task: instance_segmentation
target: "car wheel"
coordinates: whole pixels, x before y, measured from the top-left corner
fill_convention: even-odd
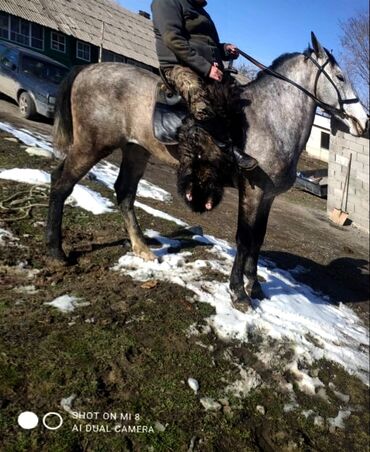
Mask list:
[[[19,98],[19,107],[20,113],[24,118],[29,119],[36,115],[36,109],[35,104],[29,93],[25,92],[22,92]]]

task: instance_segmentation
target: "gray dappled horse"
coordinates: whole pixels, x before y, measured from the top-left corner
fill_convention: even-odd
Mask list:
[[[295,181],[298,159],[309,137],[317,105],[321,105],[330,113],[347,124],[352,134],[358,136],[363,134],[367,126],[367,115],[332,55],[324,49],[312,33],[312,48],[302,53],[286,54],[276,59],[271,68],[296,82],[314,96],[316,100],[290,84],[262,71],[254,81],[244,87],[242,94],[246,123],[244,151],[259,160],[259,166],[256,170],[243,174],[236,171],[230,178],[233,186],[239,190],[239,204],[238,225],[236,237],[237,250],[230,280],[230,285],[234,306],[245,311],[250,304],[250,297],[260,298],[264,296],[257,278],[257,261],[264,238],[270,209],[275,197],[289,189]],[[55,147],[65,155],[65,159],[52,174],[48,220],[46,238],[50,255],[58,259],[67,260],[62,247],[61,229],[64,203],[76,184],[96,163],[116,149],[121,147],[123,157],[119,174],[115,186],[117,198],[134,253],[147,260],[156,258],[146,244],[134,212],[134,202],[138,185],[151,155],[172,166],[178,166],[177,145],[165,146],[156,140],[153,133],[151,120],[158,77],[150,72],[132,66],[113,63],[104,63],[88,66],[70,74],[61,90],[55,124],[54,141]],[[248,281],[244,288],[244,274]],[[205,145],[215,145],[211,141]]]

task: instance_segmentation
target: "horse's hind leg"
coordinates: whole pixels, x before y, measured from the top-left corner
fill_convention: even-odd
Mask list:
[[[122,161],[119,175],[115,184],[115,188],[118,204],[122,212],[124,221],[125,227],[129,236],[134,254],[146,260],[154,260],[155,256],[146,244],[145,239],[137,220],[134,209],[134,205],[138,184],[143,175],[150,155],[144,148],[134,144],[128,144],[122,151]]]
[[[66,261],[67,259],[62,247],[62,223],[64,204],[67,197],[71,194],[76,183],[93,167],[96,162],[96,158],[88,153],[80,154],[76,148],[72,148],[66,158],[53,172],[51,176],[51,181],[48,216],[46,231],[46,243],[49,255],[59,260]]]

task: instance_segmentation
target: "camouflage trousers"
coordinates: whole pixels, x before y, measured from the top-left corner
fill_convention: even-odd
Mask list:
[[[181,65],[177,65],[171,68],[166,68],[162,70],[168,82],[186,101],[193,116],[200,121],[207,121],[213,119],[218,115],[210,98],[209,87],[212,81],[208,82],[204,80],[190,68]]]

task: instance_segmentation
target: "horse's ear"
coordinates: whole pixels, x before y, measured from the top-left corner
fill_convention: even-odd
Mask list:
[[[325,51],[324,49],[319,42],[317,38],[313,32],[311,32],[311,38],[312,46],[317,57],[324,57],[325,55]]]

